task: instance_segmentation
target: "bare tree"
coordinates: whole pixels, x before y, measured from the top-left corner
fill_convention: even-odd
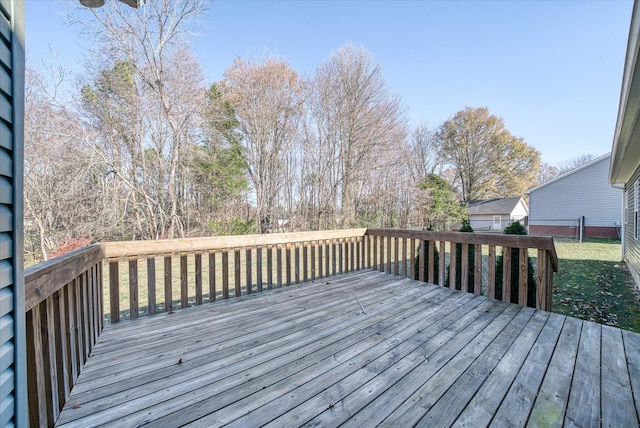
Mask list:
[[[25,116],[25,187],[24,191],[25,207],[25,231],[27,242],[39,248],[39,258],[47,260],[50,254],[70,240],[103,236],[101,217],[105,212],[101,203],[105,190],[101,165],[83,145],[78,137],[77,119],[60,107],[57,88],[64,84],[65,74],[58,69],[50,82],[30,67],[26,71]]]
[[[586,154],[580,155],[572,158],[566,161],[559,162],[557,166],[557,174],[559,175],[581,166],[591,161],[597,157],[590,153]]]
[[[438,151],[439,147],[437,137],[437,131],[431,129],[426,125],[420,125],[414,129],[409,138],[409,163],[411,170],[413,180],[417,182],[432,174],[436,174],[442,171],[442,161],[441,156]]]
[[[98,11],[92,11],[94,20],[77,19],[95,38],[94,60],[96,65],[94,82],[86,87],[83,95],[85,109],[90,113],[89,122],[99,139],[87,139],[95,151],[129,189],[128,200],[133,211],[138,237],[151,237],[184,235],[180,177],[184,176],[182,170],[184,153],[198,138],[201,118],[199,114],[204,98],[203,78],[199,63],[191,53],[186,43],[196,19],[206,10],[208,2],[201,0],[159,0],[147,3],[143,8],[133,9],[112,1]]]
[[[318,188],[314,204],[319,211],[337,210],[336,226],[349,227],[356,223],[357,216],[358,194],[367,183],[367,179],[381,171],[393,161],[388,156],[388,148],[403,142],[405,135],[405,121],[399,98],[390,92],[384,81],[380,67],[372,63],[371,54],[364,49],[348,44],[331,54],[328,60],[317,69],[315,76],[310,84],[312,89],[308,99],[309,121],[307,128],[307,148],[313,153],[306,153],[316,159],[307,175],[310,180],[310,185]]]
[[[247,161],[249,177],[255,193],[257,218],[260,233],[266,233],[272,228],[278,214],[277,205],[287,179],[287,172],[291,167],[286,160],[298,133],[302,104],[300,95],[301,83],[296,72],[290,68],[286,62],[275,59],[266,59],[259,63],[253,63],[237,58],[233,65],[226,70],[220,88],[223,95],[235,109]]]

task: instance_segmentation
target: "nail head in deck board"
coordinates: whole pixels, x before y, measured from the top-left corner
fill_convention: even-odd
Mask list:
[[[601,380],[602,384],[598,389],[601,394],[602,416],[602,427],[625,427],[638,426],[638,415],[634,403],[633,390],[630,381],[630,372],[627,361],[634,357],[638,358],[640,354],[634,353],[633,346],[626,349],[622,331],[608,326],[602,326],[602,369]]]

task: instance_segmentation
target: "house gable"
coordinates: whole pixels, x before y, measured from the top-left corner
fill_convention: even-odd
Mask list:
[[[540,226],[577,227],[579,218],[584,217],[586,226],[604,228],[620,228],[622,207],[621,190],[609,185],[608,178],[609,166],[611,155],[607,154],[526,192],[529,196],[529,226]]]

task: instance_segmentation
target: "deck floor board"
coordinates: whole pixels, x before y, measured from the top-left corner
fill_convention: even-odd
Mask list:
[[[638,422],[640,370],[640,335],[632,333],[373,271],[360,271],[194,307],[106,326],[55,425],[69,427],[110,426],[206,427],[227,425],[240,427],[271,426],[407,426],[519,426],[543,424],[592,426]],[[625,412],[615,410],[621,401]]]

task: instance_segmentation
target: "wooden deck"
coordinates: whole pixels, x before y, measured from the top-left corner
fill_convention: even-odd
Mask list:
[[[201,426],[340,426],[503,426],[637,426],[640,409],[640,335],[621,330],[372,271],[364,271],[121,323],[104,329],[57,422],[57,426]]]

